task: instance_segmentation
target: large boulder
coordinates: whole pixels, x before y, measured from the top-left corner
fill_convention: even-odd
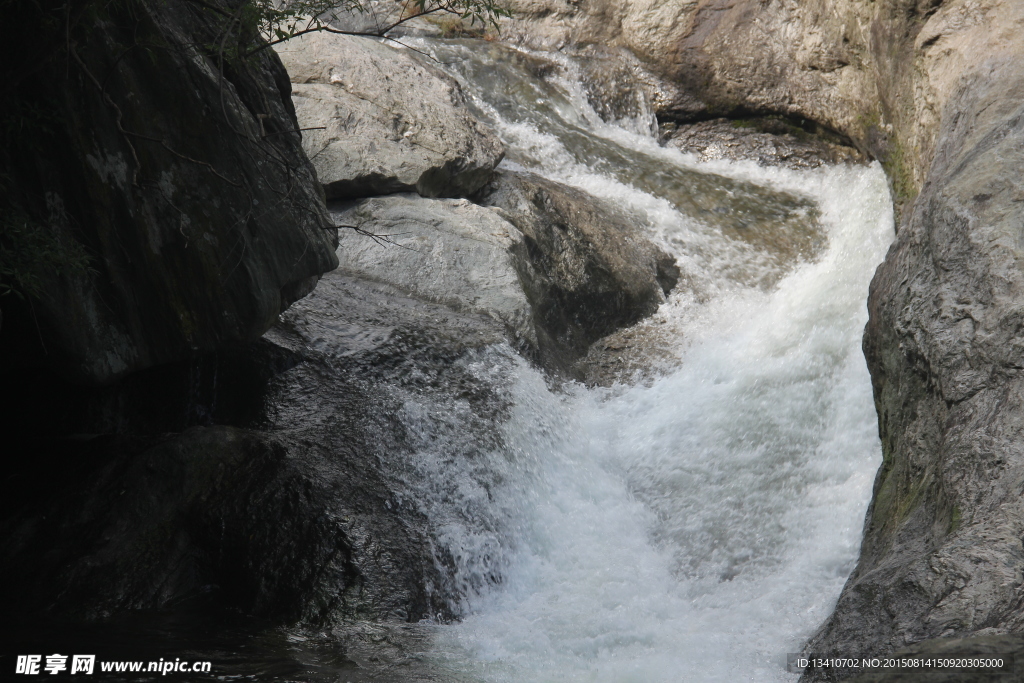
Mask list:
[[[337,207],[333,214],[337,223],[359,229],[340,234],[340,272],[390,284],[416,297],[460,311],[482,313],[502,323],[516,346],[551,370],[568,371],[594,341],[655,312],[680,275],[672,258],[653,245],[644,235],[640,224],[622,211],[582,191],[529,174],[503,171],[475,197],[485,207],[462,200],[429,200],[408,194],[368,199],[356,204]],[[366,232],[386,237],[387,242],[367,236]]]
[[[485,183],[505,151],[495,134],[471,113],[458,82],[405,50],[397,49],[372,39],[316,32],[286,42],[277,47],[293,81],[293,97],[303,134],[303,143],[331,200],[413,191],[427,197],[456,197],[468,195]]]
[[[455,311],[485,314],[503,325],[518,344],[527,348],[536,348],[532,308],[522,288],[512,253],[515,246],[523,241],[523,235],[496,211],[475,205],[464,199],[426,199],[410,193],[368,199],[353,205],[332,207],[333,216],[339,225],[353,226],[363,232],[342,229],[339,238],[340,273],[389,284],[420,300],[444,305]],[[384,236],[375,239],[363,233]]]
[[[0,159],[4,181],[4,228],[0,241],[0,271],[27,295],[27,304],[6,296],[1,342],[4,369],[39,364],[82,382],[106,383],[132,371],[259,337],[289,304],[312,289],[319,275],[336,266],[329,221],[314,170],[302,151],[286,73],[272,50],[262,50],[247,60],[226,60],[207,50],[221,30],[221,15],[193,3],[172,1],[107,5],[59,32],[51,55],[41,55],[27,67],[32,75],[7,89],[18,134],[6,136]]]
[[[502,171],[475,198],[484,205],[498,207],[503,217],[517,227],[523,238],[512,247],[524,291],[533,308],[539,344],[548,361],[566,367],[583,356],[594,341],[622,328],[628,327],[656,311],[681,275],[674,259],[651,242],[636,219],[620,209],[581,190],[556,183],[533,174]]]
[[[411,298],[392,287],[333,272],[259,342],[173,366],[143,371],[107,388],[84,389],[52,411],[52,395],[70,389],[58,381],[25,394],[27,414],[1,417],[4,429],[33,424],[17,452],[33,453],[6,470],[0,513],[0,612],[13,621],[46,615],[88,620],[140,609],[161,609],[189,600],[201,610],[220,605],[266,619],[269,624],[296,623],[320,628],[351,622],[407,622],[458,617],[468,593],[501,578],[503,555],[486,546],[472,559],[469,533],[445,537],[461,525],[471,532],[483,516],[500,526],[502,515],[476,493],[495,486],[509,466],[496,443],[511,401],[502,386],[520,360],[501,345],[505,330],[493,318]],[[480,372],[479,362],[487,349],[495,349]]]
[[[91,619],[134,609],[154,609],[216,589],[224,602],[251,614],[289,622],[324,624],[342,617],[418,619],[444,609],[424,588],[439,584],[424,535],[414,530],[424,522],[411,510],[388,509],[388,489],[366,457],[371,448],[358,428],[349,428],[332,440],[315,439],[306,434],[276,434],[223,426],[195,427],[169,437],[116,437],[101,449],[103,465],[65,488],[58,484],[59,497],[39,500],[6,528],[6,540],[0,547],[5,585],[20,588],[5,597],[6,609],[20,615],[48,613]],[[345,402],[345,424],[359,425],[358,393],[350,391],[331,406],[323,406],[330,415]]]

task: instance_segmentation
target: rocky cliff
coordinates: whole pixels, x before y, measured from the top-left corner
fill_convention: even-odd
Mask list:
[[[5,84],[10,106],[5,115],[5,144],[0,155],[4,187],[3,276],[27,297],[4,296],[3,370],[43,367],[80,382],[106,383],[140,369],[258,338],[290,303],[312,290],[320,274],[336,266],[329,220],[314,169],[302,151],[287,74],[272,49],[245,56],[224,46],[228,5],[184,2],[129,2],[69,4],[67,25],[25,3],[17,16],[40,27]],[[49,47],[49,54],[35,54],[37,44]]]

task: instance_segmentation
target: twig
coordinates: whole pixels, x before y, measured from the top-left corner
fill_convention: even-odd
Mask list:
[[[324,227],[325,230],[334,229],[350,229],[360,235],[371,238],[376,243],[381,246],[390,245],[416,252],[419,251],[398,243],[393,238],[408,234],[410,233],[382,234],[373,233],[358,226],[348,225],[329,225]]]

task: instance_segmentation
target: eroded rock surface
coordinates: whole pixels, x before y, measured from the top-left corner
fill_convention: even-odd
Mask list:
[[[860,563],[843,592],[833,616],[809,647],[817,651],[887,651],[926,638],[1017,632],[1024,628],[1020,592],[1024,577],[1024,504],[1019,493],[1024,486],[1023,381],[1019,370],[1024,341],[1019,334],[1024,288],[1020,259],[1020,234],[1024,136],[1024,71],[1018,60],[991,64],[986,77],[966,81],[950,103],[926,185],[873,282],[869,302],[870,319],[864,343],[874,385],[884,456],[867,522]]]
[[[338,224],[355,226],[366,232],[387,237],[387,243],[350,230],[343,230],[340,236],[340,272],[392,285],[418,299],[446,306],[456,311],[482,313],[502,324],[519,344],[536,348],[536,339],[533,329],[533,311],[521,285],[512,254],[515,245],[522,242],[522,234],[497,211],[476,205],[464,199],[429,200],[409,193],[365,200],[352,206],[332,206],[332,212]]]
[[[682,123],[715,116],[779,115],[790,121],[809,121],[845,136],[861,150],[882,161],[889,176],[900,219],[898,238],[873,282],[865,347],[874,384],[885,461],[877,480],[859,564],[828,623],[807,648],[834,654],[886,652],[926,638],[1021,631],[1020,587],[1024,578],[1024,512],[1018,503],[1024,480],[1024,455],[1020,452],[1017,366],[1020,274],[1018,230],[1024,211],[1012,198],[1019,194],[1022,158],[1020,138],[1024,5],[1004,0],[884,1],[815,0],[801,3],[711,0],[707,2],[637,0],[573,5],[553,1],[524,3],[519,25],[528,43],[531,26],[537,26],[538,43],[563,41],[627,47],[661,76],[679,85],[702,105],[689,111],[659,109],[660,117]]]
[[[133,376],[126,382],[80,397],[85,406],[113,408],[108,411],[59,410],[49,415],[30,414],[47,425],[45,434],[28,434],[22,448],[37,453],[33,470],[13,469],[5,482],[15,487],[4,500],[0,556],[4,614],[96,618],[136,609],[162,609],[186,599],[229,607],[274,622],[326,627],[354,621],[403,622],[458,617],[467,595],[500,578],[504,559],[499,551],[462,564],[480,570],[458,574],[450,546],[438,533],[486,517],[500,525],[502,515],[471,495],[504,477],[500,467],[479,465],[480,457],[499,452],[500,426],[511,403],[503,387],[519,360],[506,349],[504,327],[488,315],[464,313],[409,297],[391,286],[335,273],[322,280],[314,293],[289,310],[264,340],[180,367]],[[45,493],[35,487],[39,477],[49,477]],[[105,436],[75,436],[83,430]],[[30,398],[44,403],[45,391]]]
[[[643,234],[641,225],[622,211],[586,193],[530,174],[503,171],[475,197],[482,205],[463,200],[431,200],[408,194],[369,199],[353,205],[336,205],[332,210],[338,224],[355,226],[366,232],[388,237],[390,245],[354,231],[341,231],[340,272],[390,284],[418,299],[451,307],[454,311],[482,313],[501,323],[514,345],[550,369],[565,371],[599,338],[634,323],[657,310],[680,276],[672,258],[654,246]]]
[[[459,83],[433,66],[424,63],[406,50],[400,50],[367,38],[318,33],[302,36],[282,44],[278,50],[291,76],[296,111],[303,133],[303,147],[310,156],[330,200],[412,191],[427,197],[456,197],[470,194],[485,183],[505,152],[496,135],[469,111]]]

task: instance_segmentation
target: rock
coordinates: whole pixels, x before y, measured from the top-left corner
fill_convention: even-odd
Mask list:
[[[807,121],[845,136],[861,151],[881,161],[889,177],[898,216],[898,238],[872,284],[865,349],[874,384],[884,462],[877,478],[859,563],[829,620],[807,648],[836,655],[884,653],[920,640],[1019,631],[1023,626],[1018,588],[1024,580],[1024,512],[1019,503],[1024,461],[1019,444],[1018,384],[1020,271],[1018,228],[1024,214],[1017,197],[1021,178],[1021,56],[1024,52],[1024,5],[1006,0],[886,1],[817,0],[805,3],[767,3],[751,0],[597,2],[565,7],[556,0],[528,1],[542,40],[550,40],[551,26],[538,17],[559,12],[564,41],[628,48],[647,66],[703,104],[689,113],[658,110],[662,120],[682,124],[705,118],[774,115],[789,121]]]
[[[587,95],[588,102],[603,120],[646,135],[658,135],[657,114],[664,118],[685,118],[702,113],[705,108],[701,102],[675,84],[657,75],[653,70],[625,48],[590,44],[582,46],[567,46],[561,51],[573,56],[580,70],[580,81]]]
[[[420,61],[408,51],[396,49],[367,38],[318,33],[304,35],[277,47],[293,81],[293,97],[303,136],[303,145],[314,164],[330,200],[412,191],[427,197],[455,197],[469,195],[485,183],[505,152],[496,135],[470,112],[459,84],[440,70]]]
[[[352,622],[407,622],[458,617],[468,594],[501,577],[503,557],[490,549],[462,565],[481,569],[459,574],[450,554],[461,550],[442,534],[488,517],[492,529],[501,524],[500,513],[472,496],[506,477],[496,442],[511,402],[502,389],[518,360],[510,352],[481,355],[504,340],[502,326],[490,318],[412,299],[389,286],[334,273],[324,278],[313,295],[297,303],[262,341],[180,366],[137,373],[120,384],[89,391],[59,411],[42,412],[48,396],[65,388],[58,382],[27,394],[35,425],[17,424],[24,439],[10,450],[20,456],[5,474],[0,520],[0,612],[10,619],[43,616],[90,620],[139,609],[163,609],[187,599],[210,608],[219,605],[280,624],[329,627]],[[12,429],[20,419],[3,416],[3,427]],[[484,457],[500,461],[480,467]]]
[[[439,584],[424,538],[412,534],[414,512],[389,508],[380,475],[365,466],[366,443],[357,430],[350,430],[342,441],[326,443],[286,434],[270,434],[225,427],[195,427],[169,438],[119,438],[104,452],[106,463],[77,490],[14,527],[2,549],[6,577],[22,588],[9,606],[31,613],[49,612],[72,617],[97,618],[131,609],[154,609],[217,587],[227,603],[251,614],[288,622],[324,624],[340,617],[418,619],[444,608],[422,590],[429,583]],[[357,395],[349,393],[346,415],[351,424],[358,413]]]
[[[739,160],[753,160],[764,166],[780,165],[796,169],[817,167],[826,163],[863,162],[866,158],[855,149],[836,142],[829,142],[819,135],[810,134],[798,127],[778,119],[731,120],[721,118],[690,124],[668,124],[662,128],[665,144],[698,156],[701,161],[720,159]]]
[[[895,657],[913,659],[932,659],[981,658],[993,660],[1003,659],[1003,667],[976,669],[967,668],[938,670],[925,667],[882,670],[861,675],[851,679],[849,683],[1003,683],[1019,680],[1024,653],[1024,640],[1019,634],[996,636],[991,635],[960,639],[950,638],[923,641],[894,653]]]
[[[450,307],[453,311],[483,313],[504,325],[514,345],[552,370],[567,371],[595,340],[655,312],[680,275],[672,258],[652,245],[643,235],[641,226],[623,212],[585,193],[529,174],[503,171],[475,197],[484,207],[461,200],[429,200],[407,194],[371,199],[355,204],[334,207],[335,221],[378,235],[392,235],[392,245],[355,232],[341,232],[339,253],[341,273],[390,284],[416,298]]]
[[[464,199],[431,200],[408,194],[368,199],[353,205],[332,206],[332,214],[338,224],[356,226],[364,231],[388,237],[389,244],[350,230],[341,230],[339,252],[341,273],[392,285],[408,295],[427,302],[443,305],[457,312],[481,313],[492,318],[506,328],[517,345],[536,349],[532,307],[523,291],[512,254],[513,247],[524,239],[518,230],[495,211],[475,205]]]
[[[1024,71],[1019,60],[990,63],[990,72],[963,83],[959,94],[950,100],[926,184],[872,283],[864,345],[873,381],[884,460],[877,477],[859,564],[840,597],[835,613],[808,647],[818,651],[885,651],[928,638],[1021,631],[1024,625],[1018,589],[1024,579],[1024,507],[1019,494],[1024,478],[1024,455],[1020,435],[1024,414],[1018,397],[1024,389],[1019,369],[1024,340],[1019,331],[1024,293],[1019,241],[1024,170],[1024,107]]]
[[[673,258],[655,246],[644,236],[642,226],[625,212],[582,191],[531,174],[502,171],[475,198],[484,205],[498,207],[504,217],[518,228],[524,238],[511,246],[522,285],[533,310],[542,355],[550,365],[565,369],[585,354],[592,343],[618,329],[628,327],[657,310],[680,276]]]
[[[217,57],[200,50],[220,33],[217,15],[190,2],[133,3],[131,10],[111,5],[56,36],[54,52],[31,64],[31,77],[6,90],[23,132],[9,139],[0,155],[4,185],[3,270],[24,266],[30,304],[6,296],[1,343],[4,370],[33,364],[51,368],[80,382],[105,383],[140,369],[258,338],[287,306],[313,288],[319,275],[336,265],[328,219],[314,171],[302,151],[285,72],[273,52],[264,50],[248,61],[219,68]],[[139,45],[166,45],[153,51],[136,49]],[[30,112],[49,112],[41,119]]]
[[[984,66],[985,60],[1022,54],[1024,7],[1008,0],[897,1],[865,3],[848,0],[815,0],[809,3],[766,3],[755,0],[696,2],[689,0],[568,3],[561,0],[511,0],[510,5],[517,17],[508,23],[511,39],[533,45],[596,45],[626,48],[635,54],[645,66],[686,93],[688,105],[672,108],[667,100],[656,110],[663,121],[691,122],[717,116],[742,117],[769,114],[810,121],[848,138],[857,148],[882,161],[891,179],[898,204],[910,202],[922,186],[933,153],[942,110],[963,77]]]

